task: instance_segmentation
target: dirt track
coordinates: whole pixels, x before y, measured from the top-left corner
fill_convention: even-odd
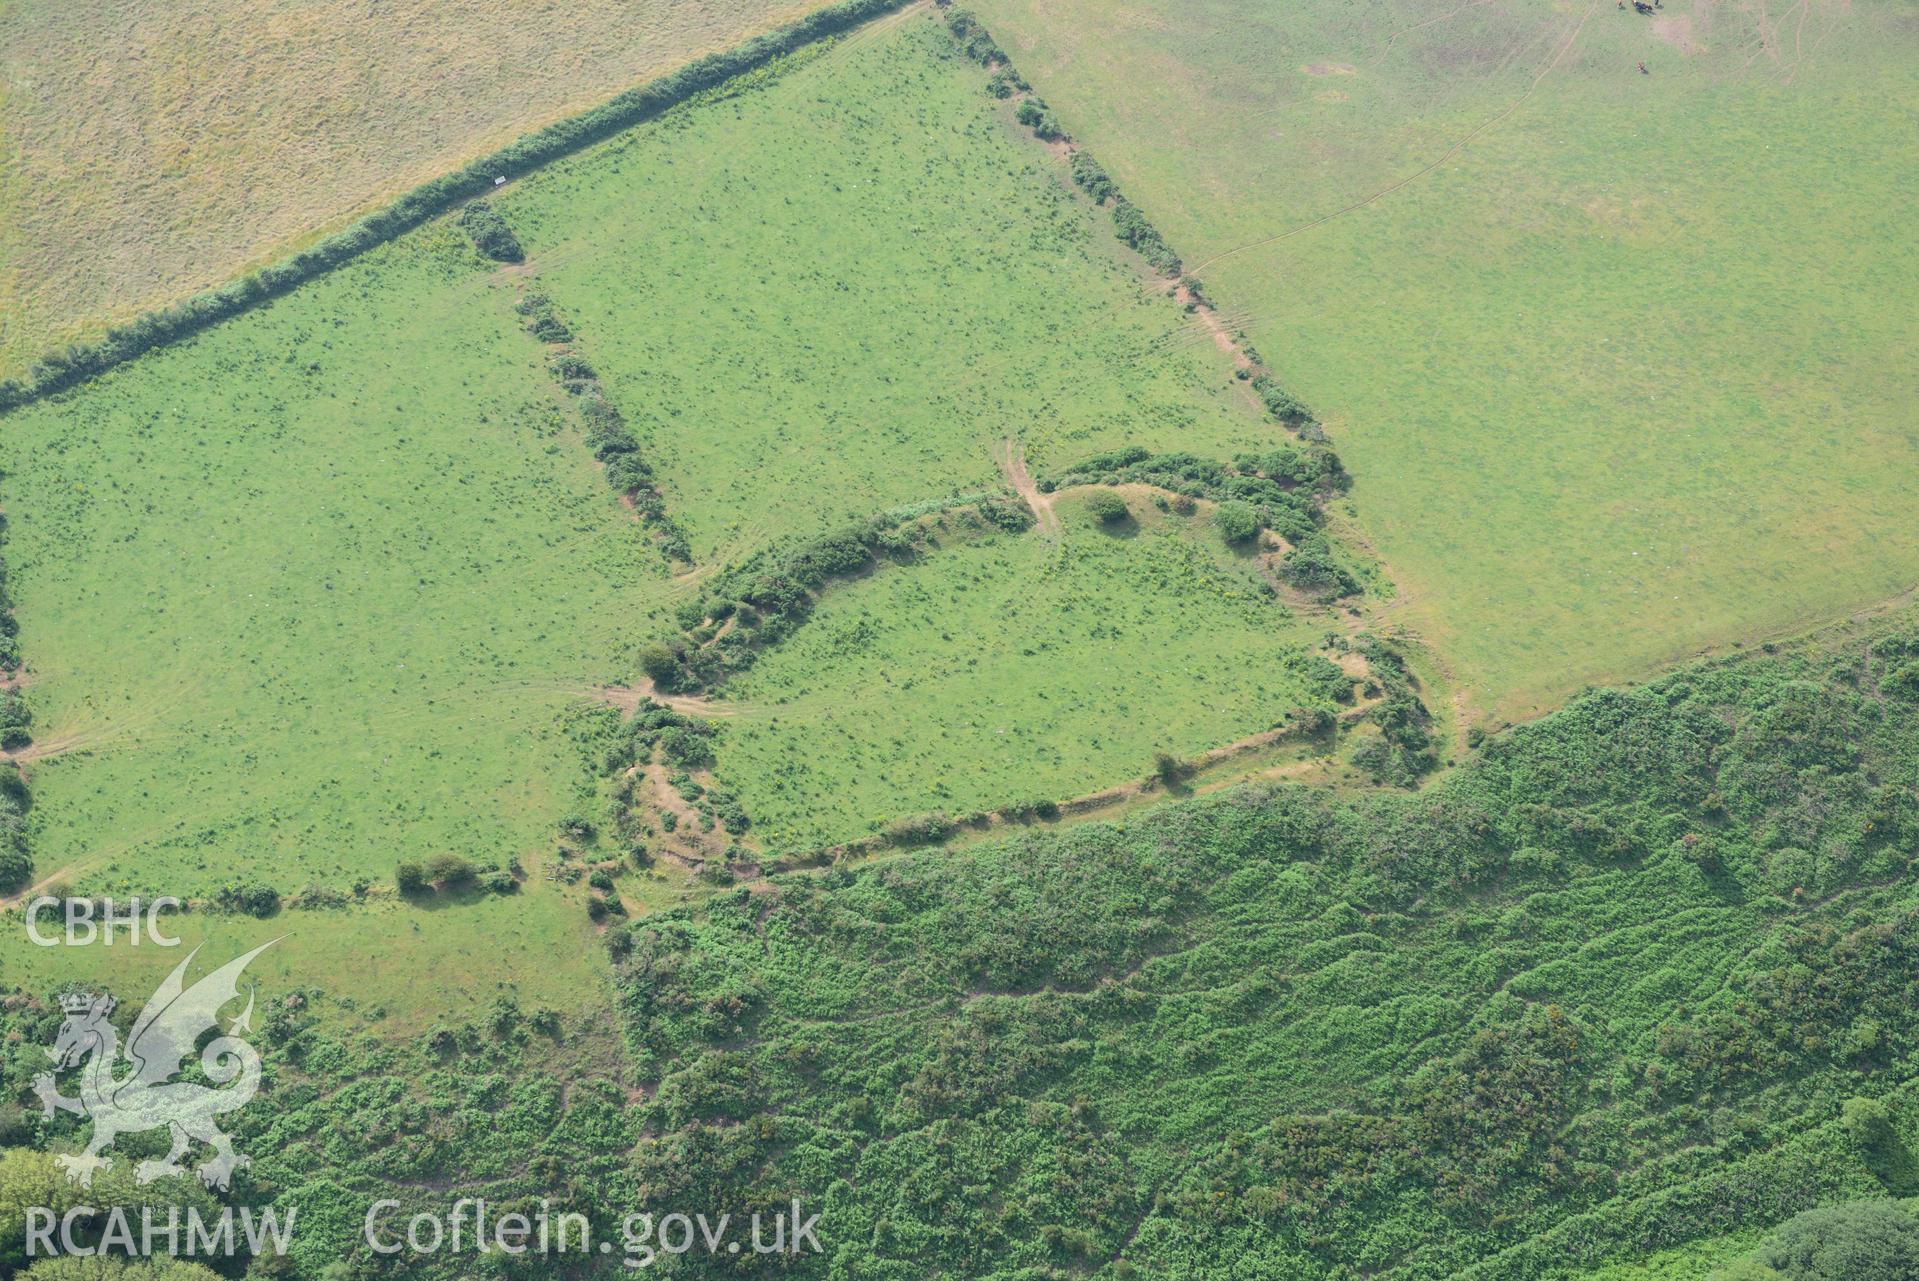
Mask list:
[[[1041,534],[1051,540],[1057,540],[1061,532],[1060,520],[1054,510],[1052,496],[1040,493],[1032,480],[1026,466],[1023,446],[1008,438],[1002,442],[996,453],[1005,479],[1032,511]]]

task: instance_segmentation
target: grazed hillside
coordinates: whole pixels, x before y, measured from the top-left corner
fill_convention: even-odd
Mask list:
[[[1059,119],[1154,217],[1232,324],[1244,327],[1289,388],[1318,409],[1355,477],[1360,520],[1401,587],[1403,617],[1449,658],[1483,717],[1537,715],[1589,682],[1624,680],[1706,648],[1790,633],[1919,585],[1914,522],[1913,335],[1919,328],[1919,231],[1911,198],[1910,73],[1919,45],[1908,4],[1822,0],[1787,6],[1703,0],[1635,13],[1629,3],[1419,0],[1363,5],[1185,0],[986,0],[975,6]]]

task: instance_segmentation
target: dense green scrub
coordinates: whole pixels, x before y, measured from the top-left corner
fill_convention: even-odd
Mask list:
[[[886,509],[999,484],[995,448],[1004,437],[1025,440],[1035,469],[1128,443],[1226,456],[1279,444],[1283,432],[1256,420],[1223,355],[1125,262],[1097,210],[1071,190],[1062,167],[983,92],[985,76],[935,20],[916,14],[817,50],[510,187],[495,203],[527,250],[531,271],[577,331],[578,346],[625,417],[698,561],[735,559],[781,538],[826,532]]]
[[[363,1230],[370,1206],[384,1198],[401,1204],[380,1222],[381,1239],[403,1239],[408,1217],[417,1209],[445,1216],[456,1197],[485,1197],[492,1213],[537,1212],[541,1201],[591,1214],[598,1235],[618,1241],[619,1208],[637,1200],[625,1153],[637,1135],[618,1082],[618,1047],[603,1009],[576,1009],[583,992],[558,1009],[499,996],[469,1018],[452,1018],[399,1043],[372,1034],[378,1010],[304,985],[274,986],[272,1001],[263,999],[253,1041],[271,1066],[263,1093],[224,1124],[251,1163],[217,1199],[188,1178],[133,1187],[132,1160],[165,1150],[164,1135],[122,1136],[115,1165],[87,1191],[72,1187],[37,1147],[71,1151],[82,1133],[69,1116],[51,1124],[8,1103],[0,1105],[0,1275],[24,1262],[23,1217],[26,1206],[97,1207],[77,1228],[81,1241],[98,1241],[106,1206],[145,1204],[195,1206],[208,1217],[223,1203],[293,1213],[292,1247],[284,1259],[210,1259],[231,1275],[360,1281],[372,1278],[531,1278],[555,1276],[553,1260],[475,1256],[470,1214],[466,1250],[405,1259],[402,1270],[368,1250]],[[56,1002],[13,998],[0,1011],[0,1028],[33,1044],[51,1044],[63,1017]],[[11,1055],[3,1068],[9,1096],[25,1092],[33,1063]],[[616,1259],[602,1275],[622,1275]]]
[[[1159,810],[1125,829],[1092,826],[780,882],[776,898],[741,893],[701,914],[638,921],[615,940],[635,1074],[652,1090],[638,1168],[660,1198],[747,1207],[805,1191],[823,1202],[840,1276],[1043,1276],[1048,1268],[1158,1277],[1212,1276],[1225,1259],[1244,1277],[1542,1277],[1691,1239],[1774,1223],[1813,1201],[1881,1192],[1910,1166],[1857,1146],[1838,1121],[1843,1098],[1885,1097],[1898,1136],[1919,1131],[1914,963],[1919,947],[1910,864],[1919,836],[1919,631],[1865,645],[1699,666],[1640,689],[1600,693],[1488,743],[1475,760],[1424,794],[1341,801],[1304,789],[1255,788]]]
[[[1484,712],[1511,716],[1548,710],[1585,683],[1628,679],[1706,646],[1785,632],[1903,592],[1919,581],[1914,519],[1911,347],[1919,326],[1909,135],[1910,71],[1919,42],[1907,5],[1883,0],[1768,7],[1672,4],[1646,17],[1613,4],[1246,3],[1241,0],[979,0],[980,17],[1062,122],[1162,230],[1234,325],[1245,328],[1284,387],[1314,407],[1355,478],[1358,513],[1430,644],[1448,657]]]

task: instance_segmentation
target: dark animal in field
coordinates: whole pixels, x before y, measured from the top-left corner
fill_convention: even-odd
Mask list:
[[[1636,12],[1645,15],[1651,15],[1654,11],[1652,5],[1643,0],[1633,0],[1633,6]]]

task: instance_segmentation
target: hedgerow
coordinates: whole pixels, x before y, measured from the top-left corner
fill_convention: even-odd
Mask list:
[[[892,511],[832,533],[758,553],[718,575],[699,598],[679,609],[680,635],[672,641],[650,643],[639,652],[639,663],[656,686],[670,693],[716,688],[730,675],[751,666],[765,648],[786,638],[810,616],[817,594],[831,582],[860,574],[885,563],[910,561],[922,552],[932,519],[962,534],[1024,531],[1032,522],[1024,506],[995,495],[971,495]]]
[[[1281,575],[1303,590],[1329,598],[1355,594],[1362,590],[1360,582],[1337,561],[1330,542],[1320,530],[1325,500],[1351,483],[1330,447],[1309,443],[1304,449],[1286,445],[1262,454],[1238,455],[1230,465],[1191,454],[1154,455],[1138,446],[1085,458],[1063,474],[1043,478],[1038,487],[1048,492],[1072,485],[1150,484],[1189,499],[1207,499],[1220,504],[1214,520],[1227,542],[1242,543],[1268,528],[1292,545],[1279,567]]]
[[[24,774],[10,762],[0,762],[0,894],[23,888],[32,877],[33,863],[30,847],[28,811],[32,802]],[[31,744],[31,710],[18,688],[7,688],[0,692],[0,750],[15,752]],[[10,677],[18,672],[21,662],[17,636],[18,628],[9,594],[4,556],[0,556],[0,671]],[[6,517],[0,512],[0,553],[4,552],[7,533]]]
[[[583,423],[586,443],[603,467],[609,484],[622,495],[651,529],[655,543],[670,560],[691,563],[691,548],[680,526],[665,512],[665,504],[651,471],[640,455],[639,444],[616,407],[608,400],[595,370],[585,359],[562,345],[573,340],[572,329],[560,318],[550,298],[542,292],[530,292],[516,306],[527,331],[556,349],[547,364],[550,375],[574,397]]]
[[[1112,198],[1112,213],[1117,236],[1142,256],[1147,262],[1164,275],[1171,277],[1179,275],[1182,269],[1181,259],[1164,240],[1155,226],[1124,196],[1115,194]]]
[[[0,381],[0,413],[66,388],[159,346],[186,337],[285,292],[494,189],[498,178],[515,178],[659,115],[696,94],[808,44],[835,35],[903,5],[906,0],[847,0],[726,51],[707,55],[674,72],[622,93],[600,106],[537,131],[461,169],[418,186],[389,205],[286,260],[107,330],[103,339],[50,352],[32,365],[26,379]]]

